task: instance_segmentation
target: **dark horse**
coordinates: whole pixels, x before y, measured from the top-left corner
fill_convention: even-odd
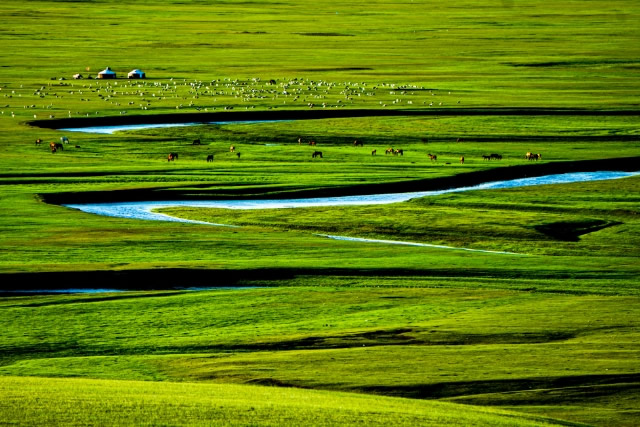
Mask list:
[[[167,158],[169,162],[172,161],[173,161],[178,159],[178,153],[169,153],[168,158]]]
[[[313,151],[312,158],[315,158],[319,156],[321,158],[323,158],[322,152],[318,151],[315,151],[314,153]]]
[[[64,150],[63,144],[61,143],[50,142],[49,146],[53,154],[54,153],[59,149],[60,150]]]

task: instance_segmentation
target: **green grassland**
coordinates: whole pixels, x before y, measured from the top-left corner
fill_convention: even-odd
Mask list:
[[[541,1],[367,2],[224,1],[220,2],[8,1],[0,3],[0,277],[3,290],[101,287],[128,291],[93,294],[0,294],[0,423],[32,425],[54,424],[427,425],[635,425],[640,414],[639,312],[640,178],[448,194],[389,205],[243,211],[187,208],[161,209],[170,216],[238,226],[230,227],[98,217],[60,205],[66,202],[190,198],[274,198],[412,191],[463,182],[597,168],[639,171],[640,3],[628,0],[550,3]],[[201,125],[98,134],[57,130],[55,120],[153,121],[158,114],[228,114],[238,118],[281,112],[336,112],[323,119]],[[331,240],[325,234],[442,245],[447,249]],[[112,82],[90,78],[109,65],[120,77]],[[148,80],[130,81],[123,76],[134,67],[146,71]],[[71,141],[53,155],[48,146],[65,134]],[[540,162],[526,161],[526,152],[542,153]],[[404,150],[404,155],[384,155],[388,147]],[[179,152],[179,160],[167,162],[169,152]],[[503,160],[482,159],[497,152]],[[193,292],[175,288],[215,288]]]

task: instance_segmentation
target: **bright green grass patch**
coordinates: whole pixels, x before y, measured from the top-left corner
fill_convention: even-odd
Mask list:
[[[178,381],[276,385],[343,391],[353,391],[427,399],[452,398],[499,406],[520,406],[525,413],[564,413],[563,418],[593,423],[611,408],[611,400],[638,381],[638,297],[578,296],[496,290],[395,288],[325,288],[229,289],[223,291],[41,296],[6,298],[1,301],[2,375],[98,378],[116,380]],[[623,410],[608,415],[623,424],[628,417]],[[577,387],[592,394],[584,402],[576,397]],[[572,398],[577,411],[562,412],[563,405]],[[539,391],[553,389],[558,399],[547,399],[548,393]],[[636,402],[635,394],[625,394],[629,406]],[[584,404],[598,409],[587,417]]]
[[[505,425],[540,425],[555,424],[553,419],[533,417],[505,411],[452,404],[342,393],[331,393],[319,391],[250,386],[177,383],[158,383],[124,381],[0,377],[0,413],[4,422],[25,425],[59,424],[70,425],[103,424],[125,424],[148,425],[166,424],[191,425],[246,425],[352,425],[358,423],[369,425]]]

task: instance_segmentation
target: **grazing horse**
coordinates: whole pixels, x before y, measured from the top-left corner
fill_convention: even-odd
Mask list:
[[[528,152],[527,152],[525,156],[526,159],[530,161],[533,160],[537,161],[537,160],[541,159],[541,155],[539,154]]]
[[[464,164],[464,160],[465,160],[463,155],[462,157],[461,155],[460,160],[460,164]]]
[[[200,139],[195,139],[192,144],[193,145],[201,145],[201,143]]]
[[[377,152],[374,148],[374,150],[372,150],[371,155],[374,156],[375,156]]]
[[[35,145],[37,146],[41,145],[42,141],[39,137],[37,140],[36,138]]]
[[[398,154],[402,156],[403,156],[403,149],[398,149],[394,150],[394,155],[398,155]]]
[[[428,154],[428,155],[431,161],[436,161],[437,163],[437,155],[433,155],[429,153]]]
[[[174,161],[178,159],[178,153],[169,153],[168,158],[167,158],[169,162]]]
[[[59,138],[63,144],[69,143],[69,138],[67,136],[63,136]]]
[[[315,158],[319,156],[321,158],[323,158],[322,152],[318,151],[316,151],[312,153],[312,158]]]
[[[394,153],[394,149],[391,147],[385,150],[385,155],[388,154],[392,154]]]
[[[49,146],[52,153],[56,153],[57,151],[57,144],[53,142],[50,142]]]
[[[316,146],[316,142],[314,140],[310,140],[308,144],[310,146]]]
[[[356,139],[355,141],[354,139],[353,146],[358,146],[362,147],[363,146],[363,142],[359,140]]]
[[[210,154],[212,155],[208,155],[206,159],[207,162],[213,162],[214,158],[214,155]]]
[[[230,147],[230,152],[233,152],[231,153],[235,152],[235,147],[236,146],[232,145]]]

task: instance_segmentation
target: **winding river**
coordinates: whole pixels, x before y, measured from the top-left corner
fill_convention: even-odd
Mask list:
[[[180,222],[230,227],[238,227],[231,225],[214,223],[178,218],[154,211],[169,207],[194,207],[243,210],[258,209],[286,209],[316,207],[367,205],[399,203],[413,199],[457,192],[500,189],[555,184],[559,184],[617,179],[638,175],[640,172],[599,171],[601,172],[579,172],[483,183],[475,186],[464,187],[433,191],[335,197],[273,200],[203,200],[159,201],[81,204],[68,204],[64,206],[93,214],[131,219]],[[320,234],[319,236],[339,240],[371,243],[415,246],[488,253],[519,255],[511,252],[493,251],[409,242],[360,238]]]
[[[271,200],[193,200],[157,201],[102,203],[78,204],[68,204],[64,206],[89,213],[106,216],[132,219],[183,222],[221,226],[229,225],[204,222],[173,217],[153,211],[158,209],[170,207],[194,207],[244,210],[257,209],[274,209],[366,205],[387,204],[403,202],[417,198],[441,195],[449,193],[479,190],[489,190],[555,184],[560,184],[617,179],[638,175],[640,172],[601,171],[597,172],[576,172],[510,180],[489,182],[473,186],[433,191],[335,197]]]

